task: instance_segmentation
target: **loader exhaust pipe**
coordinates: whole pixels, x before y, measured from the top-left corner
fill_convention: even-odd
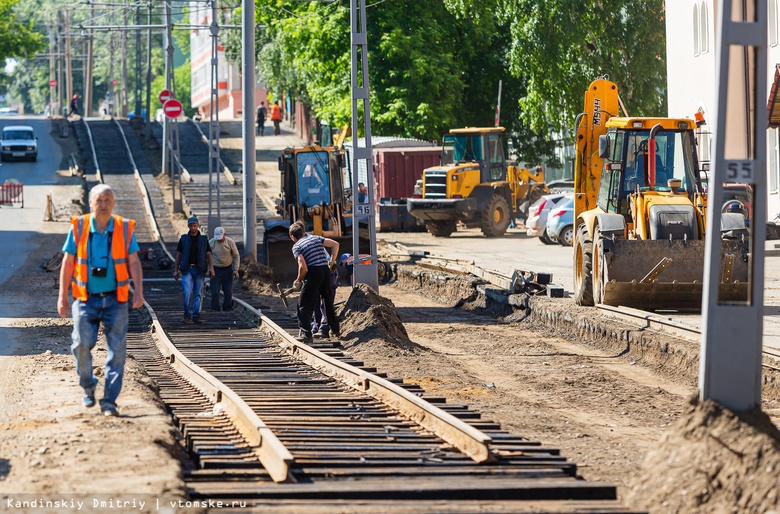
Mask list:
[[[656,135],[662,127],[660,123],[651,128],[648,143],[648,175],[649,186],[652,191],[654,189],[656,182],[656,156],[657,152],[656,141]]]

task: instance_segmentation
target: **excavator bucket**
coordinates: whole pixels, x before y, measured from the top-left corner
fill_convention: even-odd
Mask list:
[[[648,310],[697,310],[701,308],[703,288],[703,275],[705,255],[705,241],[661,240],[641,240],[605,239],[600,242],[597,250],[599,283],[602,288],[602,303],[614,306],[625,306]],[[748,298],[747,242],[725,239],[721,244],[721,281],[719,287],[719,297],[721,302],[745,302]]]

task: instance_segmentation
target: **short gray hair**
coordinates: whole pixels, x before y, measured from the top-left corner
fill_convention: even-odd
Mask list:
[[[105,184],[98,184],[91,189],[89,193],[89,204],[100,195],[105,192],[109,192],[113,198],[115,197],[113,189],[109,185]]]

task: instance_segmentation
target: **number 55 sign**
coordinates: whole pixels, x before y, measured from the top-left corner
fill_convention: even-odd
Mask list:
[[[731,160],[726,162],[725,182],[755,183],[754,176],[754,161],[750,160],[742,161],[735,161]]]

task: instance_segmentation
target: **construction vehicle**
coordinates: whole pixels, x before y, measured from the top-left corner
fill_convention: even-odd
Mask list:
[[[281,173],[281,192],[276,201],[277,217],[265,219],[261,262],[272,268],[275,281],[292,283],[297,274],[297,264],[292,254],[292,242],[289,236],[289,226],[300,219],[305,223],[307,232],[336,240],[340,246],[340,253],[353,253],[351,208],[353,202],[344,185],[344,170],[343,135],[338,138],[339,146],[322,147],[317,145],[284,149],[279,158],[278,167]],[[361,252],[368,253],[368,241],[367,236],[361,240]]]
[[[447,237],[454,233],[458,220],[469,226],[478,226],[486,237],[499,237],[505,233],[513,218],[527,219],[529,206],[549,190],[544,181],[544,173],[541,167],[522,169],[513,163],[508,163],[504,157],[503,127],[453,129],[444,137],[440,165],[423,170],[422,197],[407,199],[408,212],[423,221],[429,233],[438,237]]]
[[[575,203],[574,220],[575,232],[573,266],[575,301],[580,305],[599,303],[615,306],[621,305],[649,310],[670,309],[700,309],[701,302],[705,248],[707,194],[701,183],[695,135],[698,120],[683,118],[617,117],[620,102],[617,85],[603,78],[593,81],[585,95],[585,111],[576,119]],[[747,299],[747,233],[744,215],[724,212],[721,227],[721,282],[719,288],[721,301],[743,301]]]

